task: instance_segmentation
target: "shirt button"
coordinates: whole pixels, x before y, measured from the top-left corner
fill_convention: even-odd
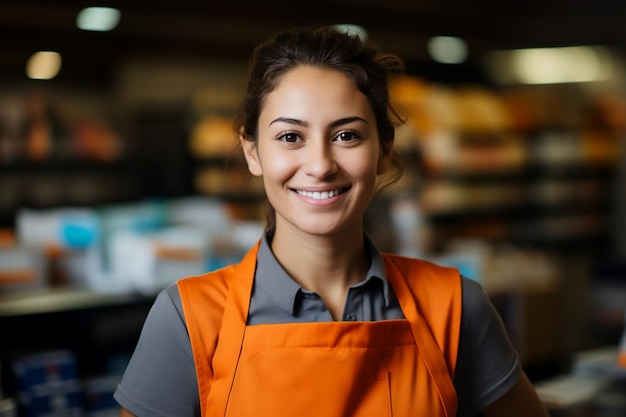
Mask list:
[[[357,321],[357,317],[356,314],[351,313],[347,313],[349,314],[346,314],[345,319],[347,321]]]

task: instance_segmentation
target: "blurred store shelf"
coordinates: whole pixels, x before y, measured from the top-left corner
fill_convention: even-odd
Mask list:
[[[67,287],[65,288],[50,288],[14,294],[0,295],[0,317],[5,317],[49,313],[65,312],[90,308],[98,308],[144,302],[150,298],[134,293],[106,293]]]

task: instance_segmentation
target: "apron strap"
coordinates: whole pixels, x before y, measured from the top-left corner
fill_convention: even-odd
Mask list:
[[[413,292],[409,284],[402,274],[401,270],[389,257],[385,257],[386,261],[387,277],[395,292],[403,312],[410,323],[417,347],[418,352],[426,366],[440,398],[446,417],[455,417],[457,410],[457,396],[450,370],[442,352],[436,342],[435,338],[419,312],[417,301],[413,296]],[[410,274],[414,275],[418,271],[416,267]]]
[[[214,366],[214,381],[210,392],[211,402],[207,407],[219,411],[221,416],[225,414],[241,353],[246,328],[246,324],[249,306],[249,298],[251,293],[256,265],[256,259],[259,243],[248,253],[237,267],[233,273],[226,301],[221,329],[219,333],[218,344],[213,360]],[[201,398],[202,403],[206,402],[206,398]],[[217,383],[220,379],[225,383]]]

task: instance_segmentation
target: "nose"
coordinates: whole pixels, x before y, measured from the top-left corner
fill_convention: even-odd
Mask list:
[[[316,142],[311,142],[307,145],[305,155],[305,160],[303,164],[303,170],[308,175],[320,179],[325,179],[335,174],[338,168],[334,157],[330,143],[326,141],[314,141]]]

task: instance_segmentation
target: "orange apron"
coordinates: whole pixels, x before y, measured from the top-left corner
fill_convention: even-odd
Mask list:
[[[456,361],[461,313],[461,286],[458,272],[421,261],[385,254],[384,259],[388,279],[407,319],[369,322],[329,322],[246,325],[246,321],[256,262],[258,243],[244,258],[241,263],[198,277],[181,280],[178,284],[195,362],[200,396],[202,416],[267,417],[314,417],[456,416],[457,400],[452,378]],[[407,281],[406,276],[417,278]]]

